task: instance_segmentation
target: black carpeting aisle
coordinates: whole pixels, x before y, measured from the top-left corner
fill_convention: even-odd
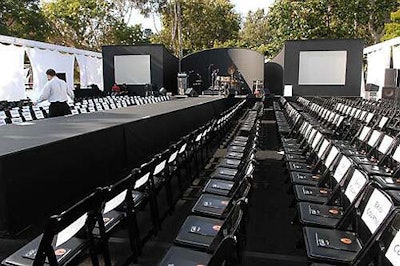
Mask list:
[[[304,247],[299,248],[298,244],[302,242],[301,237],[301,227],[290,224],[295,212],[294,208],[289,208],[293,196],[287,194],[288,184],[285,184],[284,170],[281,159],[282,155],[278,154],[279,143],[277,133],[276,122],[271,115],[272,110],[266,110],[267,114],[262,122],[262,146],[257,155],[257,159],[260,164],[256,167],[254,188],[250,199],[249,216],[249,221],[247,227],[246,250],[244,254],[244,265],[248,266],[269,265],[307,265],[306,255]]]

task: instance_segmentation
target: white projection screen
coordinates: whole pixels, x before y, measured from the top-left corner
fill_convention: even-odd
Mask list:
[[[121,55],[117,56],[114,56],[114,65],[115,79],[115,83],[120,84],[134,85],[138,85],[151,84],[150,55]]]
[[[300,51],[299,66],[299,79],[298,81],[299,85],[346,85],[347,51]]]

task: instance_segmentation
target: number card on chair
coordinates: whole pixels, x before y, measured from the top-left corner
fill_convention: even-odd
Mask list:
[[[350,202],[353,202],[363,187],[367,182],[367,179],[365,175],[363,175],[360,171],[356,169],[353,174],[352,176],[345,192],[346,197],[348,198]]]
[[[83,215],[71,224],[57,234],[56,247],[57,247],[63,244],[73,237],[78,231],[82,229],[86,222],[88,215],[86,212],[84,215]]]
[[[386,196],[382,192],[377,189],[375,189],[369,199],[362,215],[362,219],[372,233],[374,233],[377,229],[382,223],[389,213],[392,207],[392,204]]]
[[[385,254],[385,257],[391,262],[393,266],[400,266],[400,231],[397,231],[397,232]]]
[[[37,119],[44,119],[44,116],[42,111],[40,110],[36,111],[35,110],[35,115]]]
[[[374,147],[378,141],[381,134],[382,133],[376,130],[374,130],[369,140],[368,139],[368,144],[369,146]]]
[[[333,146],[330,151],[328,156],[325,161],[325,165],[328,169],[329,168],[335,159],[338,154],[339,154],[339,150],[334,146]]]
[[[358,137],[359,140],[361,141],[365,141],[366,137],[367,138],[369,131],[370,133],[371,128],[366,126],[364,126],[359,136]]]
[[[6,123],[5,119],[1,118],[0,119],[0,126],[2,126],[6,125]]]

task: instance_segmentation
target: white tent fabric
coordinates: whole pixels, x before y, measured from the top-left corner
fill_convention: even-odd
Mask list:
[[[2,76],[0,80],[0,101],[6,100],[7,101],[17,101],[26,98],[25,88],[24,63],[24,55],[25,51],[23,47],[12,45],[6,45],[0,44],[0,56],[2,63],[0,66],[0,72]]]
[[[26,50],[32,66],[34,83],[33,86],[36,98],[39,97],[42,92],[43,88],[47,81],[46,70],[52,68],[58,73],[66,73],[66,81],[69,87],[73,88],[74,80],[74,62],[75,58],[74,55],[68,54],[63,54],[57,51],[50,50],[44,49],[46,50],[35,48],[26,48]]]
[[[368,66],[367,73],[367,83],[372,83],[378,85],[380,88],[377,94],[378,98],[381,98],[382,92],[382,88],[384,85],[385,73],[385,69],[390,67],[391,49],[390,47],[384,47],[376,51],[372,52],[367,55],[367,62]]]
[[[393,49],[393,68],[398,69],[400,69],[400,46],[395,46],[391,49]]]
[[[82,87],[85,87],[92,84],[96,84],[101,89],[99,90],[103,90],[103,82],[102,63],[102,59],[95,57],[88,56],[84,55],[76,55],[80,70],[80,82]]]

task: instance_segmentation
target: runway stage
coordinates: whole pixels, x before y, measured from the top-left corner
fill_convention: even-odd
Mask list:
[[[120,176],[123,171],[139,165],[149,157],[167,148],[169,144],[195,129],[230,107],[236,100],[216,97],[199,97],[175,100],[153,104],[131,107],[67,117],[39,120],[30,125],[9,125],[0,128],[0,231],[4,234],[15,233],[32,224],[40,224],[50,215],[65,208],[98,186],[109,185]]]

